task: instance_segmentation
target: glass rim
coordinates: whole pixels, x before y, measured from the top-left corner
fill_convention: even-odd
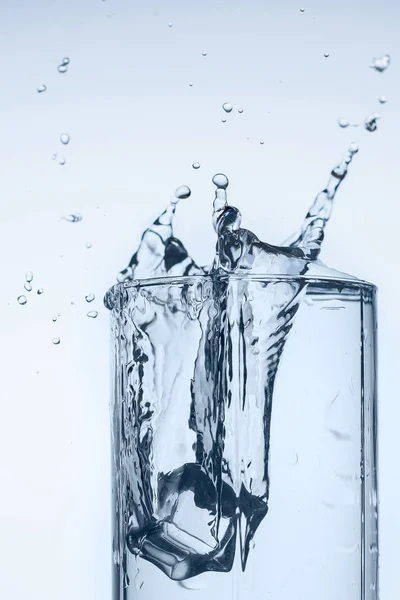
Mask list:
[[[143,278],[132,279],[117,283],[109,288],[108,292],[141,287],[165,285],[183,285],[202,281],[221,280],[239,280],[277,283],[280,282],[299,282],[319,284],[331,284],[336,287],[347,286],[358,288],[364,288],[370,291],[377,291],[377,286],[373,283],[350,276],[346,277],[298,275],[276,274],[257,274],[219,273],[217,274],[198,274]]]

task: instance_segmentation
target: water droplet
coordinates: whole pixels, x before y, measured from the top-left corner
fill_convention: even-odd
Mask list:
[[[27,281],[26,283],[25,281],[24,287],[26,291],[30,292],[32,291],[32,287],[31,283]]]
[[[65,65],[59,65],[58,68],[57,67],[59,73],[66,73],[68,69],[69,68]]]
[[[56,160],[57,156],[57,153],[53,153],[52,156],[52,160]]]
[[[53,337],[52,342],[54,345],[59,345],[60,343],[60,338],[54,338]]]
[[[86,303],[87,302],[89,303],[95,300],[95,294],[91,293],[85,296]]]
[[[57,320],[57,316],[53,316],[52,319],[53,322],[56,322]]]
[[[191,193],[191,191],[189,187],[184,185],[179,187],[178,187],[175,192],[175,197],[177,200],[184,199],[190,197]]]
[[[89,311],[87,314],[88,317],[91,318],[97,318],[98,314],[98,311]]]
[[[27,303],[27,299],[26,296],[22,295],[21,294],[18,298],[17,296],[17,302],[21,305],[25,305]]]
[[[263,145],[264,145],[264,141],[262,140],[260,140],[260,144]]]
[[[327,58],[329,57],[329,53],[324,53],[324,57]]]
[[[37,291],[37,295],[42,295],[44,293],[44,289],[43,288],[39,288]]]
[[[189,84],[190,87],[193,87],[193,83],[191,81]]]
[[[222,123],[226,123],[227,121],[227,119],[225,118],[223,118],[221,119]]]
[[[193,169],[198,170],[200,167],[200,163],[196,162],[195,161],[192,165]]]
[[[366,118],[364,122],[364,126],[366,130],[371,132],[376,131],[380,117],[381,116],[377,113],[373,113]]]
[[[68,133],[62,133],[60,136],[60,140],[62,144],[67,145],[69,143],[70,139],[70,137]]]
[[[71,60],[67,57],[64,57],[61,62],[61,65],[69,65],[70,61]]]
[[[169,22],[168,25],[169,28],[172,28],[173,27],[173,23],[171,22]]]
[[[25,274],[25,280],[28,282],[32,282],[33,280],[33,272],[29,271]]]
[[[61,315],[60,311],[59,313],[58,311],[57,316],[60,317]]]
[[[92,244],[91,242],[87,242],[85,245],[86,248],[88,249],[92,248]]]
[[[202,56],[204,57],[207,56],[207,52],[202,52]]]
[[[379,97],[379,101],[381,104],[385,104],[387,101],[387,97],[385,96],[381,96]]]
[[[225,189],[229,186],[229,181],[225,174],[219,173],[218,173],[213,176],[212,181],[217,188],[221,189]]]
[[[62,167],[63,166],[66,164],[66,160],[65,158],[61,158],[59,161],[59,163]]]
[[[242,114],[244,112],[243,108],[239,108],[238,111],[238,113]]]
[[[305,8],[300,8],[300,12],[303,13],[305,12]]]
[[[370,589],[373,591],[377,590],[376,589],[376,583],[374,582],[373,581],[370,585]]]
[[[378,548],[377,544],[370,544],[369,546],[369,550],[371,554],[375,554],[378,553]]]
[[[349,126],[349,121],[345,119],[340,119],[338,120],[338,124],[341,128],[345,128]]]
[[[224,103],[222,106],[225,112],[229,113],[232,112],[233,108],[232,104],[228,103]]]
[[[75,214],[71,214],[65,217],[62,217],[62,219],[72,223],[78,222],[82,221],[83,218],[81,214],[79,213],[73,213]]]
[[[41,85],[37,88],[37,92],[40,93],[42,93],[46,91],[47,90],[47,86],[43,84]]]
[[[371,66],[370,64],[371,68],[372,68],[378,72],[383,72],[387,69],[389,65],[391,60],[390,55],[386,54],[380,57],[374,58],[373,59]]]

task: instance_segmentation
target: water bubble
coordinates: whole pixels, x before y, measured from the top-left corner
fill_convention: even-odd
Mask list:
[[[60,338],[56,338],[58,337],[52,339],[52,343],[55,345],[59,345],[60,343]]]
[[[30,282],[26,281],[24,285],[24,287],[26,291],[31,292],[32,290],[32,286]]]
[[[37,92],[40,93],[42,93],[46,91],[47,90],[47,86],[43,84],[41,85],[37,88]]]
[[[28,282],[32,282],[33,278],[33,272],[29,271],[25,274],[25,280]]]
[[[238,111],[238,113],[242,114],[244,112],[243,108],[239,108]]]
[[[59,73],[66,73],[68,69],[69,68],[65,65],[59,65],[58,68],[57,67]]]
[[[85,296],[86,303],[87,302],[89,303],[95,300],[95,294],[91,293]]]
[[[217,188],[221,189],[225,189],[229,186],[229,181],[226,175],[221,173],[218,173],[213,176],[212,181]]]
[[[226,123],[227,121],[227,119],[225,118],[223,118],[221,119],[222,123]]]
[[[345,119],[340,119],[338,120],[338,124],[341,128],[345,128],[349,126],[349,121]]]
[[[27,299],[25,295],[21,295],[17,297],[17,302],[21,305],[25,305],[27,303]]]
[[[202,52],[202,56],[204,57],[207,56],[207,52]]]
[[[200,167],[200,163],[196,162],[195,161],[192,165],[193,169],[198,170]]]
[[[37,295],[42,295],[44,293],[44,289],[43,288],[39,288],[37,291]]]
[[[383,72],[387,69],[389,65],[391,60],[390,55],[386,54],[380,57],[374,58],[373,59],[371,66],[370,64],[371,68],[372,68],[378,72]]]
[[[329,57],[329,53],[324,53],[324,57],[327,58]]]
[[[85,245],[86,248],[88,249],[92,248],[92,244],[91,242],[87,242]]]
[[[233,108],[232,104],[228,103],[224,103],[222,106],[225,112],[229,113],[232,112]]]
[[[385,104],[387,101],[387,97],[385,96],[381,96],[379,97],[379,101],[381,104]]]
[[[377,113],[373,113],[366,118],[364,122],[364,126],[366,130],[371,132],[376,131],[380,117],[381,116]]]
[[[62,144],[67,145],[70,141],[70,137],[68,133],[62,133],[60,136],[60,140]]]
[[[65,158],[61,158],[59,161],[59,163],[62,167],[63,166],[66,164],[66,160]]]
[[[88,317],[91,318],[97,318],[98,314],[98,311],[89,311],[87,314]]]

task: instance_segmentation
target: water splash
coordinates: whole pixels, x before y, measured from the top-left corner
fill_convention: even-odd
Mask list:
[[[192,458],[174,470],[166,472],[157,471],[153,463],[152,436],[158,426],[156,407],[143,409],[148,378],[152,380],[156,349],[163,346],[163,342],[154,337],[153,325],[160,321],[181,326],[181,300],[170,296],[170,286],[160,286],[155,297],[141,298],[132,323],[132,360],[128,351],[128,365],[122,365],[126,389],[141,389],[140,399],[127,394],[122,413],[119,404],[114,405],[114,436],[119,442],[115,463],[117,482],[117,563],[125,570],[127,552],[152,563],[174,581],[183,581],[210,570],[224,572],[231,570],[235,555],[235,547],[239,548],[242,569],[245,570],[257,530],[269,511],[270,482],[268,473],[271,416],[276,376],[288,337],[307,288],[307,282],[299,277],[306,274],[313,276],[333,273],[319,261],[320,251],[337,192],[358,149],[353,143],[341,161],[332,169],[326,187],[316,196],[299,230],[280,247],[262,241],[250,231],[242,227],[240,210],[228,203],[229,180],[224,173],[214,174],[215,193],[212,218],[216,239],[216,250],[211,267],[201,267],[191,258],[181,241],[174,236],[173,223],[178,202],[190,196],[190,188],[179,188],[165,210],[143,234],[141,241],[127,268],[118,275],[119,281],[153,277],[171,277],[196,274],[210,276],[210,301],[205,310],[197,309],[191,301],[192,319],[199,321],[201,333],[190,388],[191,401],[186,421],[195,437]],[[292,276],[275,284],[273,298],[266,299],[266,288],[261,284],[250,289],[247,277],[233,277],[239,273]],[[261,430],[257,433],[240,426],[241,437],[236,436],[237,423],[249,422],[260,423]],[[114,293],[111,289],[104,300],[107,308],[113,308]],[[183,367],[178,358],[176,377]],[[240,365],[245,365],[246,379]],[[245,465],[255,464],[250,471]],[[187,301],[188,290],[183,289]]]

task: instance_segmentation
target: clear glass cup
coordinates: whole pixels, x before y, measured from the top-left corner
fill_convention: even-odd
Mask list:
[[[255,276],[199,276],[138,280],[113,286],[104,299],[112,315],[113,390],[111,400],[113,485],[113,600],[271,600],[376,600],[378,596],[378,541],[375,286],[355,279]]]

